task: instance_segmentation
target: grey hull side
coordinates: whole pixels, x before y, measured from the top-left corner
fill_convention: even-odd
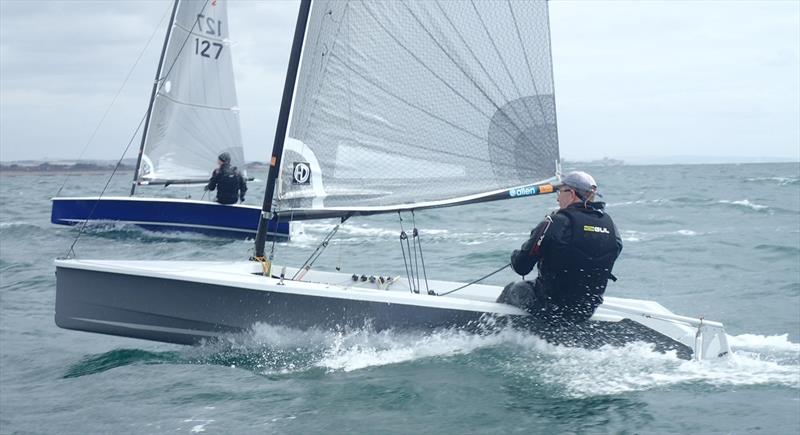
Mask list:
[[[368,324],[376,330],[395,329],[430,329],[448,327],[457,327],[477,330],[482,328],[482,312],[307,295],[243,288],[170,279],[62,267],[58,267],[55,322],[61,328],[181,344],[195,344],[203,340],[248,331],[257,323],[262,323],[300,329],[321,328],[363,327]],[[594,348],[609,344],[620,345],[634,341],[653,342],[657,351],[675,350],[680,358],[690,359],[692,352],[690,348],[636,322],[627,319],[617,322],[592,321],[575,328],[543,329],[529,317],[512,316],[499,319],[498,325],[509,321],[522,328],[532,330],[549,341],[564,345]]]
[[[68,268],[57,268],[56,324],[63,328],[183,344],[193,344],[205,338],[246,331],[259,322],[301,329],[320,328],[361,327],[368,321],[376,331],[391,328],[405,329],[462,326],[478,322],[482,313],[466,311],[284,293],[191,282]]]

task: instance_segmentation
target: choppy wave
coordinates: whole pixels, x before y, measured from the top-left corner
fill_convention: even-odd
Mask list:
[[[11,222],[0,222],[0,232],[7,234],[14,232],[39,231],[43,228],[38,225],[23,221],[13,221]]]
[[[795,256],[800,255],[800,248],[796,247],[783,245],[765,244],[759,244],[754,247],[754,249],[767,252],[773,254],[780,256]]]
[[[800,184],[800,177],[782,177],[775,176],[771,177],[757,177],[747,178],[746,181],[749,182],[776,184],[783,186]]]
[[[638,200],[610,203],[606,203],[606,207],[611,208],[616,207],[620,207],[632,205],[668,204],[672,202],[670,199],[642,199]]]
[[[118,349],[98,355],[91,355],[86,357],[69,367],[63,377],[70,378],[85,376],[103,372],[116,368],[134,364],[154,364],[176,362],[180,362],[180,355],[176,352],[153,352],[136,349]]]
[[[718,203],[728,205],[742,207],[761,212],[767,212],[771,211],[769,206],[757,204],[752,202],[747,199],[741,200],[719,200]]]
[[[673,207],[684,205],[687,206],[699,206],[712,204],[716,204],[731,207],[737,207],[760,212],[764,212],[772,214],[776,211],[786,211],[782,209],[752,202],[748,199],[736,200],[729,200],[725,199],[715,200],[710,200],[699,197],[679,197],[668,199],[644,199],[607,204],[608,208],[621,207],[635,205],[666,205]]]

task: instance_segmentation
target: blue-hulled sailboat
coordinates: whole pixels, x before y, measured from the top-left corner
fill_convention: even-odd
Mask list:
[[[115,222],[136,225],[150,230],[165,231],[186,231],[231,238],[250,238],[255,237],[262,207],[241,204],[223,205],[208,201],[136,195],[138,186],[202,185],[207,182],[219,154],[225,152],[230,153],[232,165],[244,170],[244,157],[228,30],[226,0],[207,1],[175,0],[153,87],[144,125],[130,196],[72,197],[57,197],[52,200],[51,223],[71,226],[84,222]],[[272,219],[269,224],[269,237],[289,238],[289,223]]]

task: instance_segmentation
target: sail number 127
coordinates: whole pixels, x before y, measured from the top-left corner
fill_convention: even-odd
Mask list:
[[[213,42],[197,37],[195,40],[195,54],[204,57],[218,59],[221,53],[224,44],[217,42]],[[201,14],[198,14],[197,19],[197,27],[200,32],[212,36],[221,36],[221,20],[216,20],[211,17],[207,17]]]

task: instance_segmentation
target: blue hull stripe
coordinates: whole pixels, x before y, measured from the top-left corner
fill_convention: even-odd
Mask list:
[[[261,211],[259,207],[235,205],[231,206],[207,202],[180,200],[140,198],[103,198],[98,201],[96,198],[54,198],[51,215],[51,222],[55,224],[74,225],[82,222],[91,215],[90,221],[114,221],[136,225],[149,229],[164,231],[186,231],[233,238],[246,238],[255,236]],[[277,222],[274,218],[269,223],[268,234],[282,238],[289,238],[289,222]]]

